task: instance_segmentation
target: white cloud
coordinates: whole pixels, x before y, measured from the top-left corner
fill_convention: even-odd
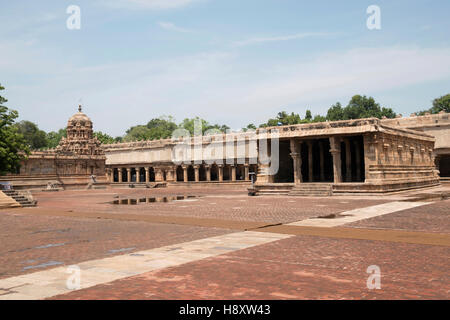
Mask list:
[[[184,33],[189,33],[193,31],[185,28],[183,28],[179,27],[174,24],[170,22],[158,22],[158,25],[162,28],[170,31],[174,31]]]
[[[244,46],[257,44],[269,42],[285,41],[301,39],[311,37],[313,37],[328,36],[333,34],[331,33],[310,32],[306,33],[300,33],[289,35],[269,37],[256,37],[243,40],[232,43],[236,46]]]
[[[163,114],[175,116],[177,120],[198,115],[213,122],[230,124],[233,128],[239,128],[250,122],[259,123],[276,114],[282,106],[288,111],[303,112],[307,106],[315,113],[323,113],[331,104],[345,96],[344,104],[354,93],[374,95],[404,87],[450,78],[450,48],[422,48],[400,47],[360,48],[351,50],[318,55],[308,60],[299,57],[280,61],[248,61],[236,53],[212,52],[174,58],[111,63],[92,67],[85,67],[66,64],[64,59],[38,52],[34,47],[24,48],[24,44],[4,46],[0,45],[0,67],[7,91],[5,95],[9,100],[8,106],[18,108],[22,119],[34,120],[45,130],[57,129],[63,126],[71,114],[75,112],[78,99],[83,98],[86,112],[93,119],[96,129],[115,135],[122,134],[127,128]],[[421,106],[409,96],[405,96],[405,105],[410,104],[411,112]],[[19,80],[26,76],[26,81]]]
[[[116,1],[101,0],[100,2],[104,5],[115,8],[133,8],[158,9],[173,9],[187,6],[195,2],[203,1],[205,0],[114,0]]]

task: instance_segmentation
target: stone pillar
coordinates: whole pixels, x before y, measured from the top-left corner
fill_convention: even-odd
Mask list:
[[[330,142],[330,148],[331,146],[330,153],[332,154],[333,162],[333,167],[334,183],[338,183],[342,182],[341,169],[341,152],[340,139],[339,139],[335,137],[331,137],[329,138]]]
[[[350,182],[352,180],[351,163],[351,153],[350,142],[349,138],[346,138],[345,141],[346,160],[346,182]]]
[[[249,172],[249,164],[244,164],[244,180],[248,181],[249,179],[250,181]]]
[[[153,169],[155,170],[155,182],[159,182],[164,181],[163,177],[163,173],[162,168],[157,168]]]
[[[183,180],[184,182],[188,182],[188,177],[187,166],[182,166],[183,172]]]
[[[195,177],[195,182],[199,182],[199,165],[194,165]]]
[[[359,142],[355,140],[354,142],[355,150],[355,155],[356,177],[357,181],[360,181],[361,179],[361,158],[360,147]]]
[[[174,170],[173,168],[169,168],[167,171],[167,173],[166,180],[169,181],[173,181],[175,180],[174,176],[175,178],[174,174]]]
[[[150,168],[148,167],[143,168],[145,169],[145,182],[148,183],[150,182],[150,177],[149,170]]]
[[[131,181],[131,168],[126,168],[127,172],[127,182],[130,183]]]
[[[122,172],[122,168],[118,168],[117,171],[118,169],[118,182],[121,183],[122,183],[123,177]]]
[[[313,158],[312,141],[309,141],[307,142],[308,146],[308,180],[309,182],[313,182]]]
[[[236,181],[236,167],[237,166],[233,165],[231,167],[231,181]]]
[[[140,168],[138,167],[135,168],[136,172],[136,183],[140,183]]]
[[[298,184],[302,182],[301,166],[302,159],[301,161],[301,154],[300,150],[301,146],[301,142],[296,141],[295,139],[291,139],[290,142],[290,148],[291,152],[290,154],[293,160],[294,180],[294,184]]]
[[[223,165],[217,165],[218,169],[218,178],[219,182],[222,182],[223,180]]]
[[[325,171],[324,156],[324,152],[323,141],[319,141],[319,145],[320,169],[320,181],[325,181]]]
[[[212,166],[208,165],[206,167],[205,165],[206,173],[206,181],[211,181],[211,167]]]

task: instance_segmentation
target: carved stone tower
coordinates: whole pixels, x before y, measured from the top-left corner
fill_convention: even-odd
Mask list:
[[[93,156],[104,155],[104,152],[100,146],[100,142],[98,140],[93,134],[93,126],[92,122],[88,116],[82,112],[82,108],[80,104],[77,113],[72,116],[68,121],[67,128],[67,138],[62,138],[58,147],[57,148],[57,152],[66,154],[71,153],[75,155],[86,155]]]

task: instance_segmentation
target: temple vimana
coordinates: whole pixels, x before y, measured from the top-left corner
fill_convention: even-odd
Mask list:
[[[194,137],[101,145],[93,135],[93,123],[80,107],[78,112],[69,119],[67,125],[67,138],[63,138],[56,149],[33,152],[22,164],[18,173],[0,177],[0,182],[9,182],[15,189],[42,190],[52,184],[65,189],[94,187],[152,187],[153,183],[214,186],[225,184],[247,184],[251,194],[329,195],[343,193],[382,193],[438,185],[440,180],[450,176],[450,113],[444,113],[386,119],[373,118],[281,126],[258,129],[254,132],[243,132]]]

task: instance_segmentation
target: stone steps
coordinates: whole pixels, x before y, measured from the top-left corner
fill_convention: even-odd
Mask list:
[[[332,185],[331,183],[301,183],[303,184],[295,185],[288,194],[291,196],[333,196]]]
[[[22,193],[22,192],[14,190],[4,190],[3,193],[7,196],[15,200],[20,206],[25,207],[32,207],[36,206],[36,201],[32,200],[31,200]]]
[[[2,191],[0,191],[0,209],[7,208],[21,207],[19,206],[21,205],[12,198],[8,196]]]

